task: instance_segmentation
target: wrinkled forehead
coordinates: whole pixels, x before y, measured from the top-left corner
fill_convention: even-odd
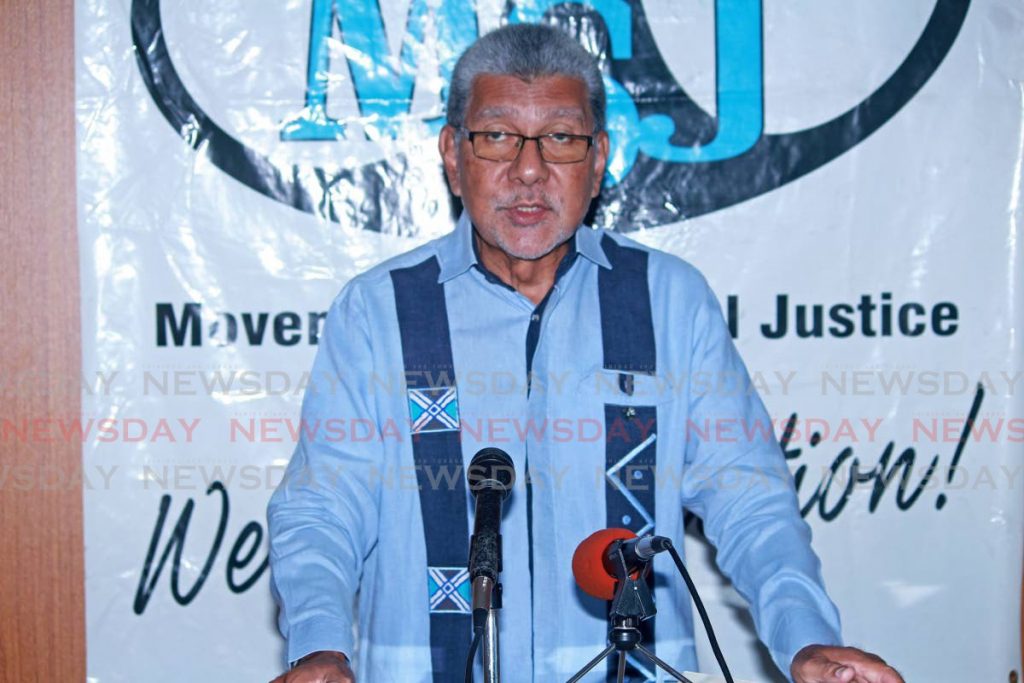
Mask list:
[[[547,76],[530,79],[524,79],[511,75],[481,74],[472,81],[466,120],[478,124],[493,121],[562,121],[582,126],[592,125],[593,118],[590,111],[586,85],[580,80],[566,76]]]
[[[588,119],[586,110],[581,107],[550,107],[536,106],[530,107],[526,106],[514,107],[497,105],[484,107],[472,113],[474,120],[482,121],[513,118],[532,112],[548,118],[573,120],[578,122],[582,125],[586,123]]]

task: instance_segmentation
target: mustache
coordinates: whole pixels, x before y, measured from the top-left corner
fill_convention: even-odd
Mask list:
[[[512,195],[508,197],[499,198],[496,202],[497,209],[509,209],[516,206],[525,205],[539,206],[548,209],[554,209],[554,202],[544,193],[524,195]]]

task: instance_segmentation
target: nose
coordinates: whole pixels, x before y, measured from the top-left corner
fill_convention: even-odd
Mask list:
[[[509,175],[511,179],[519,181],[526,185],[530,185],[545,180],[549,172],[547,164],[543,159],[540,152],[540,140],[525,140],[517,158],[510,164]]]

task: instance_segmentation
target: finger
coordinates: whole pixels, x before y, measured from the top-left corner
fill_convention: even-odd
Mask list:
[[[333,671],[326,672],[322,669],[300,669],[292,670],[289,674],[273,681],[270,683],[354,683],[353,679],[348,677],[346,673]]]
[[[323,678],[323,683],[353,683],[351,679],[347,676],[343,675],[339,676],[332,673],[331,675]]]
[[[879,662],[859,662],[853,665],[857,673],[854,683],[905,683],[903,677],[894,669],[880,660]]]
[[[853,668],[846,664],[832,660],[824,656],[819,655],[812,658],[805,663],[802,669],[802,679],[808,683],[854,683],[856,672]]]

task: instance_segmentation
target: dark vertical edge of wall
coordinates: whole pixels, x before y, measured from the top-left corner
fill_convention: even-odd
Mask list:
[[[85,653],[84,580],[80,440],[50,440],[32,428],[36,419],[74,419],[80,416],[81,343],[75,185],[74,66],[74,3],[67,1],[0,2],[0,120],[3,132],[0,177],[0,393],[7,430],[0,435],[0,535],[0,677],[4,681],[85,681]],[[11,427],[30,428],[19,436]]]

